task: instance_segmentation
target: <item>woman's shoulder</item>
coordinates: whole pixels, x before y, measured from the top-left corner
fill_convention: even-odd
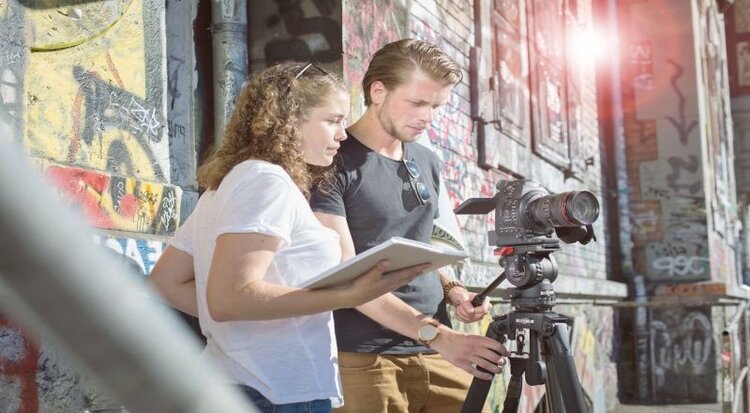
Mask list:
[[[223,179],[219,187],[218,192],[233,191],[239,188],[247,188],[259,190],[281,191],[291,187],[296,187],[290,176],[281,166],[262,160],[246,160],[234,166],[230,172]]]
[[[234,179],[238,179],[244,182],[250,178],[255,181],[262,180],[277,181],[281,180],[293,184],[292,180],[288,173],[280,166],[267,161],[251,159],[242,162],[238,164],[228,173],[226,178]]]

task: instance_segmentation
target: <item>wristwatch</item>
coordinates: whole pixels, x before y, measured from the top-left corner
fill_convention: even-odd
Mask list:
[[[438,337],[439,333],[438,326],[440,325],[437,323],[429,323],[422,326],[418,331],[418,341],[425,346],[430,347],[430,344]]]

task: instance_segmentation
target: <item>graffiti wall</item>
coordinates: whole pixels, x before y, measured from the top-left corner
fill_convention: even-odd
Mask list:
[[[698,11],[703,22],[701,31],[687,31],[681,26],[661,25],[658,31],[645,29],[668,13],[678,13],[690,19],[691,8],[683,2],[657,1],[647,5],[634,3],[631,9],[632,33],[637,33],[630,46],[632,71],[630,86],[634,92],[635,116],[626,120],[626,131],[631,210],[630,224],[635,245],[635,270],[652,282],[700,281],[722,276],[731,284],[737,283],[733,267],[737,215],[733,193],[734,177],[730,167],[731,131],[727,126],[727,85],[723,46],[722,25],[718,22],[717,13],[710,5]],[[701,56],[695,56],[692,46],[694,40],[702,45]],[[704,64],[702,72],[696,74],[694,62],[697,57]],[[714,233],[717,241],[708,243],[709,232]],[[653,8],[658,12],[654,14],[645,10]]]
[[[48,27],[48,15],[63,16],[57,9],[35,11],[31,18],[37,28],[34,47],[39,47],[45,53],[32,53],[25,78],[28,98],[25,143],[29,154],[59,162],[132,177],[169,182],[170,173],[165,104],[165,83],[163,34],[157,11],[164,8],[143,0],[113,2],[113,7],[97,8],[95,3],[87,3],[81,6],[95,8],[91,14],[102,14],[102,21],[85,29],[75,27],[45,44],[47,34],[59,32],[62,23]]]
[[[361,85],[362,80],[372,54],[385,44],[409,36],[409,19],[412,0],[361,1],[355,0],[342,0],[342,14],[343,46],[346,51],[343,61],[343,70],[345,81],[351,90],[351,103],[350,122],[356,121],[364,111],[364,96]]]
[[[731,121],[728,111],[728,86],[723,17],[711,1],[658,0],[645,2],[633,1],[628,4],[625,22],[629,36],[629,69],[623,89],[626,105],[625,132],[631,241],[634,272],[639,275],[642,300],[651,295],[667,301],[683,297],[713,297],[725,295],[737,287],[735,250],[738,238],[734,175],[731,165],[733,155]],[[625,378],[634,385],[623,392],[623,400],[659,403],[711,403],[717,400],[717,356],[715,311],[709,306],[689,307],[676,303],[656,308],[623,312],[625,324],[636,330],[637,339],[632,356],[639,377]],[[628,375],[629,365],[626,361],[620,374]],[[677,23],[686,21],[700,22],[690,25]]]
[[[703,90],[705,122],[703,124],[708,152],[706,174],[706,181],[710,183],[707,187],[707,198],[710,238],[711,273],[714,279],[719,279],[734,287],[738,282],[735,258],[739,232],[735,173],[732,160],[734,156],[734,137],[730,104],[727,56],[724,15],[716,12],[712,3],[705,0],[699,2],[701,29],[695,33],[700,46],[702,76],[700,86]]]
[[[73,167],[68,167],[44,162],[43,171],[48,181],[52,183],[60,197],[82,212],[92,226],[105,229],[156,234],[169,234],[175,231],[179,222],[179,215],[181,188],[173,186]]]
[[[196,132],[205,121],[206,111],[198,110],[202,106],[201,101],[208,107],[210,103],[196,98],[198,83],[202,81],[197,71],[193,26],[198,27],[197,22],[192,25],[185,22],[195,22],[198,11],[198,2],[191,2],[180,0],[167,0],[165,4],[166,10],[166,47],[167,99],[166,103],[167,113],[167,135],[170,166],[169,170],[170,182],[183,188],[197,190],[196,174],[197,168],[198,136]]]
[[[21,139],[23,127],[24,99],[24,84],[23,79],[28,57],[28,49],[24,48],[23,31],[25,10],[14,1],[6,0],[0,2],[0,42],[3,46],[0,50],[0,139]]]
[[[72,364],[68,355],[62,352],[52,343],[44,337],[40,337],[10,322],[0,315],[0,411],[11,413],[63,412],[80,412],[86,409],[119,409],[118,404],[111,400],[93,379],[84,374]],[[92,242],[103,247],[106,254],[111,255],[113,264],[119,264],[128,270],[135,276],[146,277],[167,245],[161,241],[138,239],[102,234],[93,234]]]
[[[342,2],[327,0],[302,0],[296,1],[274,0],[249,0],[248,7],[251,12],[249,18],[249,37],[250,71],[256,71],[279,62],[291,60],[304,62],[311,61],[317,62],[336,72],[341,73],[342,39]]]
[[[0,139],[15,138],[22,142],[36,171],[45,177],[61,201],[85,217],[90,225],[100,230],[92,241],[137,277],[144,280],[165,247],[164,242],[179,225],[183,206],[195,204],[196,147],[194,93],[196,83],[192,26],[197,6],[178,0],[170,2],[170,13],[165,11],[165,3],[152,0],[127,0],[64,2],[0,1],[0,112]],[[98,386],[70,362],[70,357],[47,340],[0,316],[0,410],[7,413],[78,412],[88,409],[118,408]],[[166,54],[165,27],[170,26],[171,53]]]
[[[650,340],[649,346],[650,352],[651,382],[657,399],[661,403],[711,403],[717,400],[717,390],[715,383],[717,379],[716,340],[712,327],[710,307],[688,307],[676,309],[653,310],[649,326]]]
[[[68,355],[47,339],[34,334],[7,320],[0,315],[0,406],[3,412],[14,413],[59,412],[80,412],[86,409],[119,409],[119,405],[111,399],[95,380],[80,371],[71,361]],[[104,253],[111,255],[113,263],[123,266],[135,276],[141,276],[144,280],[167,245],[160,241],[119,237],[103,234],[94,234],[92,242],[105,248]]]
[[[635,109],[631,118],[626,118],[626,153],[628,165],[631,209],[631,228],[634,245],[634,270],[645,276],[648,282],[664,282],[709,280],[710,275],[706,212],[701,145],[692,34],[676,24],[654,25],[669,13],[677,13],[689,21],[692,9],[676,2],[660,1],[647,4],[633,3],[631,7],[630,31],[635,37],[630,41],[631,64],[634,68],[630,86],[633,90]],[[649,13],[656,3],[658,13]]]

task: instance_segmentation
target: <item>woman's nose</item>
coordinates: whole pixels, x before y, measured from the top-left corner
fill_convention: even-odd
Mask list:
[[[338,141],[341,141],[346,140],[348,136],[347,137],[346,129],[344,123],[345,122],[341,122],[339,128],[337,128],[337,134],[334,138]]]

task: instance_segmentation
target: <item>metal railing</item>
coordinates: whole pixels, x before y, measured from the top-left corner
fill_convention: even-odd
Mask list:
[[[81,217],[63,207],[43,182],[25,163],[25,155],[17,142],[0,141],[0,309],[15,322],[49,338],[83,369],[93,374],[129,412],[175,412],[186,413],[257,412],[234,388],[221,383],[214,368],[195,357],[200,351],[197,339],[168,310],[147,297],[147,290],[133,275],[114,263],[91,242],[90,229],[84,225]]]

